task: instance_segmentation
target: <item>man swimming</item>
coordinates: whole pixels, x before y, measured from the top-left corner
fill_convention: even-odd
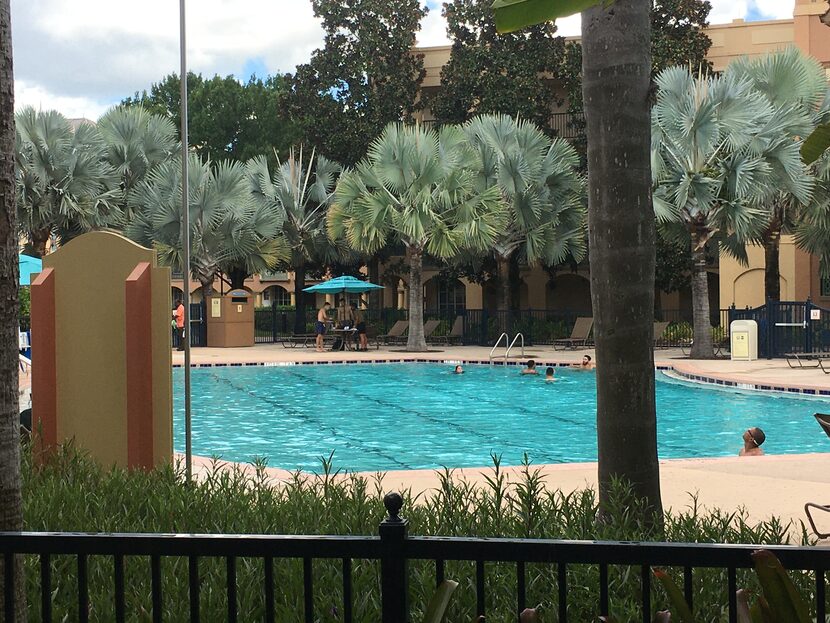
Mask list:
[[[524,375],[528,374],[537,375],[539,370],[536,370],[536,364],[535,360],[527,360],[526,367],[520,373]]]

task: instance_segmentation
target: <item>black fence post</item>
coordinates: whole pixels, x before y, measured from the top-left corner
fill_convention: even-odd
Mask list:
[[[812,303],[809,297],[808,297],[805,303],[804,310],[804,325],[805,329],[804,352],[810,354],[813,350],[813,326],[811,317]]]
[[[277,308],[276,301],[272,301],[271,310],[271,343],[275,343],[278,341],[277,337],[278,333],[277,320]]]
[[[404,548],[408,530],[408,521],[400,517],[399,513],[403,505],[403,500],[400,494],[393,492],[386,495],[382,500],[389,516],[379,525],[379,534],[381,542],[381,585],[382,623],[409,623],[408,584],[408,566]]]

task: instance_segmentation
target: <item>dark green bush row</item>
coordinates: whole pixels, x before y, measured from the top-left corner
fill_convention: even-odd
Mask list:
[[[380,475],[371,479],[334,473],[326,461],[319,477],[296,476],[280,488],[271,485],[260,468],[255,476],[216,468],[198,485],[185,486],[181,466],[159,469],[150,473],[103,470],[71,448],[64,448],[49,464],[36,469],[27,457],[24,467],[25,519],[27,530],[80,531],[375,535],[384,515],[381,498],[387,489]],[[659,538],[643,523],[641,509],[613,503],[606,522],[596,522],[596,494],[589,490],[566,494],[556,489],[556,482],[544,482],[537,470],[526,464],[521,479],[510,487],[497,460],[485,486],[478,489],[449,471],[442,472],[439,490],[414,498],[405,491],[404,515],[411,521],[411,535],[507,536],[540,538],[642,540]],[[792,527],[774,520],[752,525],[741,511],[701,513],[692,497],[689,509],[666,516],[663,538],[670,541],[777,544],[785,541]],[[515,621],[516,565],[489,563],[486,568],[488,622]],[[278,621],[303,622],[302,561],[274,562]],[[340,562],[314,561],[316,621],[342,621],[342,586]],[[570,621],[595,621],[599,574],[597,568],[571,566],[568,577]],[[163,559],[164,621],[188,621],[188,560]],[[355,620],[376,623],[379,619],[379,570],[376,561],[353,561]],[[238,560],[239,621],[263,620],[263,571],[260,559]],[[726,572],[695,570],[695,603],[702,621],[716,621],[726,617]],[[612,610],[619,621],[638,620],[640,569],[614,566],[609,573]],[[226,610],[224,560],[200,561],[202,621],[223,621]],[[113,620],[113,569],[110,557],[89,558],[91,618],[95,621]],[[65,557],[53,557],[54,620],[76,620],[76,560]],[[556,567],[536,564],[527,566],[527,590],[529,605],[541,604],[541,621],[556,621]],[[127,584],[130,621],[150,620],[150,576],[148,559],[127,559]],[[475,565],[448,562],[446,575],[460,582],[448,621],[468,623],[475,619]],[[434,585],[434,564],[424,562],[410,565],[413,621],[417,621]],[[39,620],[39,576],[37,558],[27,559],[31,620]],[[754,586],[753,574],[739,572],[739,586]],[[807,596],[811,585],[806,576],[795,576]],[[652,604],[665,604],[665,597],[655,588]]]

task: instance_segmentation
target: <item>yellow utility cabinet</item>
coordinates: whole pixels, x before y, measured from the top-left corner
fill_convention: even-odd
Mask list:
[[[753,320],[735,320],[730,325],[731,360],[737,360],[752,361],[758,359],[758,324]]]
[[[207,308],[207,346],[212,347],[234,347],[253,346],[255,342],[254,331],[254,310],[255,296],[248,290],[241,289],[231,291],[225,295],[209,297]]]

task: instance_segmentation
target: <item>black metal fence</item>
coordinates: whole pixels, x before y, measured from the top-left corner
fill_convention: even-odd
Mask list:
[[[511,335],[522,333],[527,344],[550,344],[557,339],[569,337],[577,318],[581,316],[592,316],[592,310],[563,309],[488,310],[484,309],[465,309],[461,310],[424,310],[424,321],[437,320],[438,325],[433,336],[438,337],[449,334],[458,316],[462,317],[463,334],[461,342],[466,345],[492,346],[504,331]],[[255,313],[255,338],[257,343],[277,343],[282,338],[293,334],[295,312],[293,308],[258,308]],[[662,335],[657,336],[656,347],[677,347],[689,344],[693,337],[691,313],[676,309],[667,309],[656,312],[656,320],[669,323]],[[386,334],[397,320],[407,320],[408,310],[387,308],[370,310],[365,312],[370,334]],[[712,317],[713,331],[719,339],[726,335],[730,310],[713,310]],[[306,308],[305,332],[313,333],[316,309]]]
[[[799,353],[826,352],[830,351],[830,311],[807,300],[803,302],[795,301],[768,301],[765,305],[752,309],[729,309],[729,320],[747,319],[756,321],[758,325],[758,340],[759,356],[769,358],[782,357],[788,353]]]
[[[206,306],[204,302],[190,304],[190,323],[191,327],[190,334],[191,347],[202,347],[207,346],[207,335]],[[178,332],[171,325],[172,339],[174,348],[178,348],[181,340]]]
[[[40,602],[29,607],[43,621],[52,621],[54,588],[71,580],[53,576],[53,557],[68,556],[76,557],[77,602],[68,605],[77,609],[77,620],[84,623],[90,620],[91,607],[99,619],[121,622],[134,618],[125,600],[125,558],[149,558],[150,603],[140,608],[156,622],[162,622],[162,558],[187,558],[188,576],[174,579],[188,585],[189,603],[180,606],[189,609],[189,621],[201,621],[199,559],[225,558],[226,621],[238,620],[237,564],[240,559],[261,561],[264,581],[259,596],[266,623],[276,621],[274,560],[297,559],[302,561],[302,599],[304,620],[309,623],[323,619],[315,608],[313,561],[323,559],[341,561],[342,607],[331,620],[354,621],[353,559],[380,562],[379,611],[368,620],[396,623],[410,622],[409,562],[432,560],[436,585],[445,580],[447,561],[465,561],[475,564],[474,580],[467,585],[475,590],[476,616],[486,615],[488,599],[487,565],[515,564],[515,616],[527,606],[528,564],[554,568],[556,580],[546,588],[560,623],[569,621],[569,595],[594,589],[568,582],[571,570],[587,565],[599,571],[598,593],[592,595],[598,615],[609,615],[609,569],[626,568],[631,582],[639,583],[641,621],[650,622],[653,602],[652,568],[674,568],[682,577],[683,593],[690,608],[695,609],[697,573],[704,568],[725,570],[728,621],[737,622],[738,570],[753,566],[750,555],[759,546],[687,543],[572,541],[557,540],[435,537],[409,537],[407,521],[398,516],[403,502],[398,494],[388,494],[383,501],[389,514],[379,527],[379,536],[221,535],[30,533],[0,533],[0,550],[4,563],[4,620],[13,622],[13,560],[15,555],[38,556]],[[777,556],[785,568],[810,572],[812,587],[806,594],[818,621],[825,621],[826,605],[825,575],[830,563],[830,550],[821,547],[763,546]],[[90,603],[88,565],[90,556],[112,558],[112,603]]]

